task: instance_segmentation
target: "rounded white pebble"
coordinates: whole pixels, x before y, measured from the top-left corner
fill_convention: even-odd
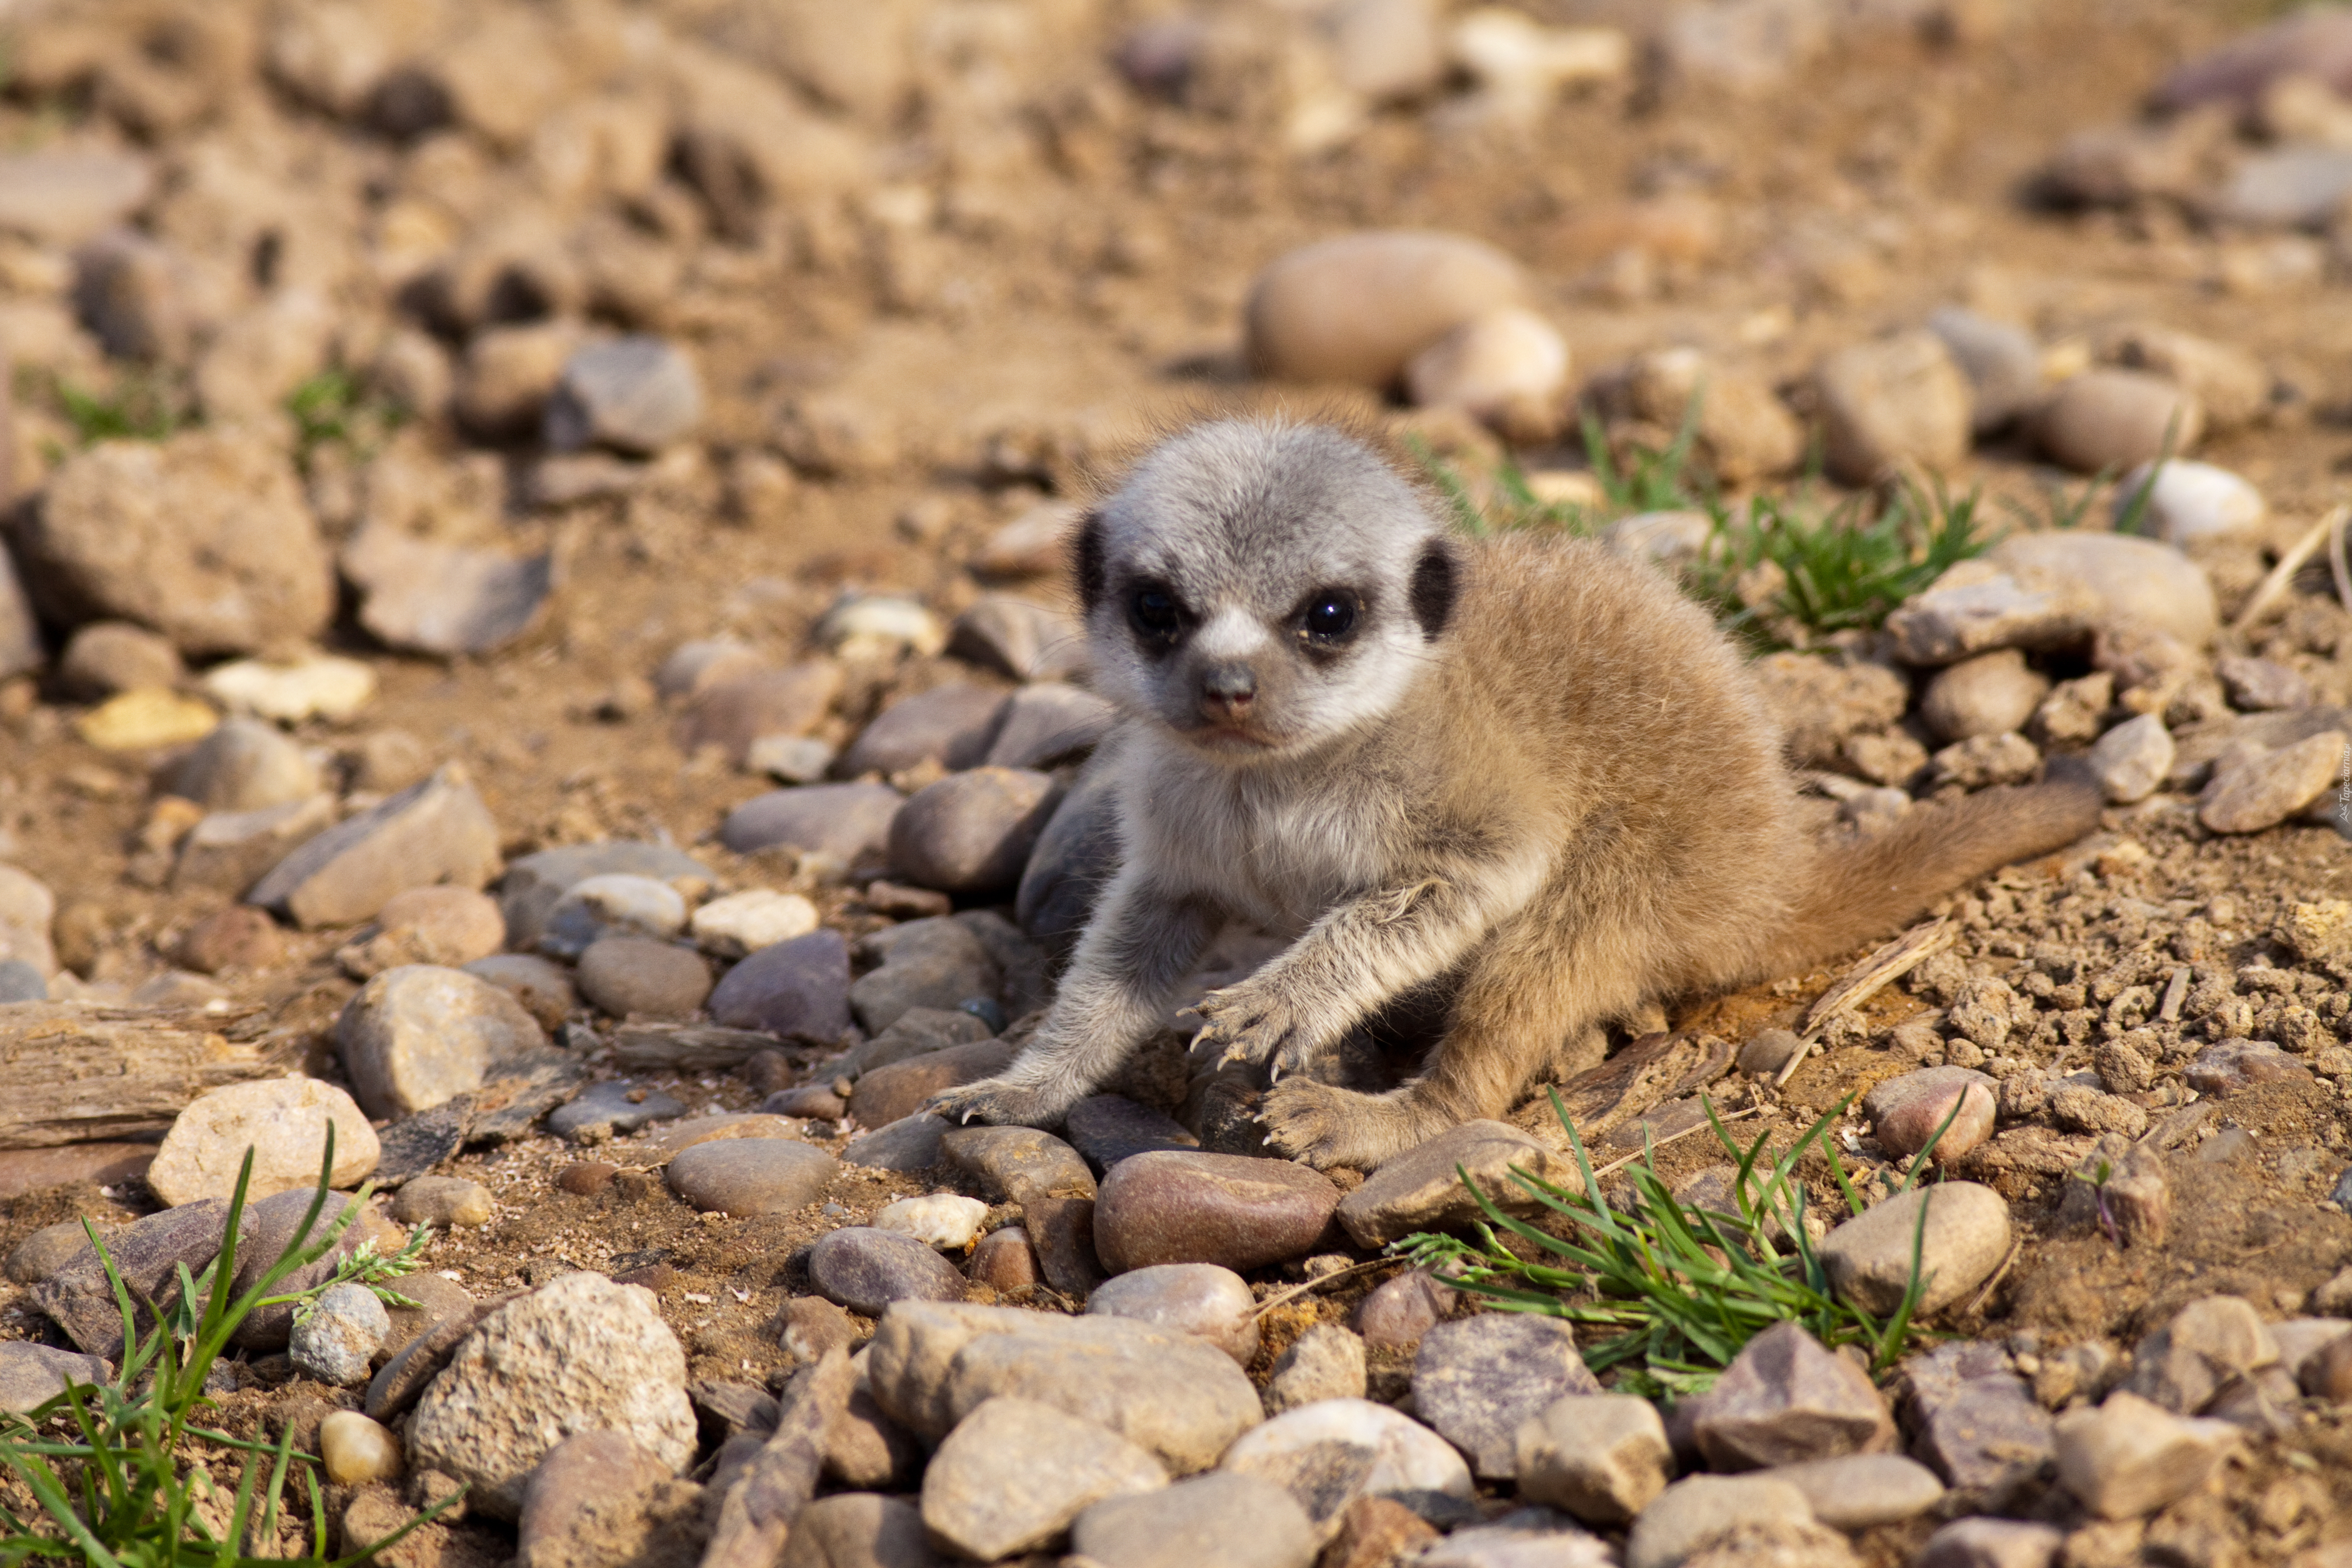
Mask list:
[[[399,1440],[387,1427],[358,1411],[336,1411],[320,1422],[319,1442],[328,1478],[333,1484],[353,1486],[394,1479],[404,1466]]]
[[[2200,539],[2246,532],[2261,525],[2268,511],[2262,491],[2242,476],[2215,465],[2182,459],[2167,460],[2149,485],[2154,465],[2144,463],[2130,471],[2116,489],[2113,505],[2116,521],[2120,524],[2146,489],[2148,492],[2139,531],[2177,546]]]
[[[698,947],[719,956],[742,957],[760,949],[808,934],[817,929],[820,915],[813,902],[800,894],[754,889],[713,900],[694,911],[690,930]]]
[[[977,1199],[948,1194],[897,1200],[879,1210],[873,1222],[875,1228],[907,1235],[940,1249],[961,1250],[974,1242],[989,1206]]]

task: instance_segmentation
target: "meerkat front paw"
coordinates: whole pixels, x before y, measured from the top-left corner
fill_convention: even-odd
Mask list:
[[[1197,1006],[1208,1024],[1195,1041],[1196,1047],[1223,1046],[1221,1062],[1268,1067],[1273,1080],[1302,1072],[1319,1056],[1326,1041],[1278,992],[1245,982],[1208,994]]]
[[[977,1121],[998,1125],[1045,1127],[1059,1121],[1062,1108],[1042,1090],[1002,1079],[990,1079],[944,1090],[927,1102],[923,1109],[958,1125]]]
[[[1420,1141],[1412,1130],[1411,1121],[1391,1097],[1366,1094],[1307,1079],[1287,1079],[1266,1093],[1259,1119],[1267,1130],[1267,1145],[1287,1157],[1323,1170],[1341,1165],[1369,1171],[1391,1155]]]

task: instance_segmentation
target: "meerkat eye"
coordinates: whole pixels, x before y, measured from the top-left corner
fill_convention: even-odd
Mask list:
[[[1174,596],[1161,587],[1147,586],[1135,592],[1130,602],[1130,613],[1138,627],[1146,634],[1160,639],[1172,639],[1180,628],[1181,619],[1179,607]]]
[[[1358,605],[1354,595],[1344,591],[1326,590],[1313,595],[1307,603],[1301,620],[1301,629],[1308,638],[1320,642],[1331,642],[1346,637],[1353,628],[1358,617]]]

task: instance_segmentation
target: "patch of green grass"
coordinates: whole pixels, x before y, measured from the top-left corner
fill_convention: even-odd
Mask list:
[[[1883,1321],[1834,1296],[1805,1226],[1806,1194],[1795,1170],[1809,1151],[1819,1148],[1853,1215],[1865,1207],[1827,1135],[1852,1099],[1850,1095],[1814,1122],[1778,1160],[1764,1164],[1769,1130],[1743,1150],[1706,1102],[1714,1135],[1737,1163],[1733,1187],[1738,1214],[1704,1209],[1677,1201],[1655,1169],[1654,1149],[1627,1170],[1639,1201],[1622,1212],[1610,1206],[1570,1119],[1555,1093],[1551,1097],[1582,1173],[1585,1191],[1577,1194],[1513,1166],[1511,1180],[1572,1228],[1565,1239],[1506,1213],[1461,1172],[1484,1215],[1476,1243],[1426,1232],[1404,1238],[1390,1249],[1503,1310],[1548,1315],[1610,1332],[1583,1351],[1593,1372],[1618,1371],[1617,1387],[1654,1398],[1703,1393],[1754,1335],[1780,1321],[1797,1321],[1824,1345],[1857,1344],[1868,1353],[1874,1373],[1884,1373],[1905,1352],[1926,1283],[1920,1269],[1926,1205],[1914,1236],[1909,1284],[1897,1310]],[[1907,1190],[1953,1118],[1948,1116],[1894,1195]],[[1530,1258],[1507,1247],[1497,1229],[1517,1238]]]
[[[1992,541],[1979,524],[1979,496],[1974,491],[1954,499],[1938,486],[1932,492],[1907,483],[1874,513],[1866,498],[1854,498],[1823,513],[1781,498],[1757,497],[1737,514],[1718,510],[1710,551],[1685,572],[1686,584],[1695,596],[1713,606],[1725,626],[1754,641],[1781,641],[1773,621],[1794,621],[1813,636],[1875,627],[1905,600],[1925,589],[1952,565],[1982,553]],[[1778,570],[1780,587],[1762,603],[1749,604],[1741,597],[1742,578],[1766,563]]]
[[[248,1151],[231,1200],[222,1250],[200,1278],[180,1267],[173,1296],[161,1305],[124,1281],[95,1229],[84,1221],[121,1310],[124,1339],[119,1371],[107,1384],[74,1384],[29,1413],[0,1416],[0,1465],[37,1500],[40,1510],[27,1521],[0,1509],[0,1566],[54,1559],[112,1568],[251,1568],[265,1563],[359,1564],[374,1556],[456,1501],[454,1498],[377,1544],[339,1560],[326,1557],[327,1523],[313,1456],[294,1450],[290,1427],[273,1444],[244,1439],[194,1422],[212,1405],[205,1382],[241,1321],[261,1307],[291,1303],[302,1313],[332,1286],[356,1280],[394,1304],[412,1305],[383,1283],[415,1268],[427,1234],[420,1226],[399,1254],[383,1258],[365,1244],[340,1262],[331,1279],[300,1290],[279,1291],[289,1276],[329,1255],[371,1192],[367,1186],[321,1231],[312,1232],[329,1199],[334,1145],[331,1130],[316,1191],[297,1235],[315,1238],[288,1247],[249,1289],[230,1296],[253,1154]],[[312,1523],[311,1553],[292,1560],[247,1554],[247,1536],[266,1550],[274,1545],[290,1474],[307,1489]],[[245,1455],[225,1528],[215,1534],[198,1507],[223,1501],[195,1447],[199,1443]],[[142,1310],[153,1327],[141,1332]]]
[[[287,396],[284,406],[295,423],[297,461],[307,474],[320,447],[337,443],[351,447],[355,459],[364,461],[410,416],[405,409],[368,394],[349,373],[339,368],[323,371],[307,380]]]
[[[80,387],[59,377],[50,378],[49,392],[57,409],[74,429],[77,449],[111,439],[161,441],[196,422],[183,388],[170,374],[152,368],[120,372],[111,386],[99,392]]]

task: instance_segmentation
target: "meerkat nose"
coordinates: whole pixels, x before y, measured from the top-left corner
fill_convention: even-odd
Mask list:
[[[1249,708],[1255,695],[1255,675],[1251,666],[1240,663],[1226,663],[1210,667],[1202,675],[1201,682],[1203,707],[1213,714],[1238,715]]]

